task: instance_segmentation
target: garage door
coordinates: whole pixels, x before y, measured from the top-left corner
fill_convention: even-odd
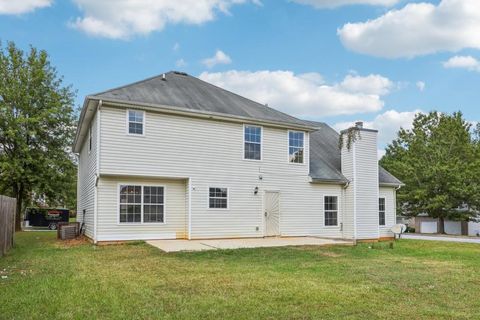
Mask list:
[[[419,231],[422,233],[437,233],[437,222],[435,221],[422,221],[420,227],[421,230]]]

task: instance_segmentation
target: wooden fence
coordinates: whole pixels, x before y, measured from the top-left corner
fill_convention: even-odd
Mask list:
[[[0,257],[6,254],[8,250],[12,247],[13,243],[13,239],[15,230],[15,217],[16,203],[16,199],[0,195]]]

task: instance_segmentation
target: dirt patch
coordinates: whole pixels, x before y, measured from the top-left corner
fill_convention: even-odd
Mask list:
[[[67,240],[58,240],[55,242],[55,246],[58,248],[67,248],[74,247],[82,245],[89,244],[90,242],[87,238],[83,237],[78,237],[78,238]]]
[[[339,257],[343,257],[344,255],[345,254],[334,253],[336,252],[324,251],[326,252],[320,251],[319,253],[321,256],[337,258]]]

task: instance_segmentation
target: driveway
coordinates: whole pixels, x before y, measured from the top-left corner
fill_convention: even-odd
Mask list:
[[[215,250],[220,249],[232,249],[247,248],[270,247],[295,246],[315,245],[316,246],[343,245],[353,245],[352,241],[311,237],[273,237],[269,238],[256,238],[234,239],[221,239],[199,240],[151,240],[146,242],[166,252],[191,251]]]
[[[480,244],[480,237],[455,236],[442,235],[428,234],[430,235],[418,234],[404,234],[400,237],[403,239],[427,240],[440,241],[454,242],[469,243],[475,243]]]

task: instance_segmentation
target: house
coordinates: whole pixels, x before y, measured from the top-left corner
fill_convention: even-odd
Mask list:
[[[312,236],[361,240],[376,239],[393,236],[389,229],[395,224],[395,194],[402,183],[377,164],[377,131],[357,126],[360,137],[348,148],[339,149],[339,134],[324,123],[301,120],[223,89],[181,72],[169,72],[162,75],[86,97],[80,117],[74,147],[79,159],[78,182],[78,218],[85,223],[85,234],[95,242],[147,239],[187,239],[286,236]]]

